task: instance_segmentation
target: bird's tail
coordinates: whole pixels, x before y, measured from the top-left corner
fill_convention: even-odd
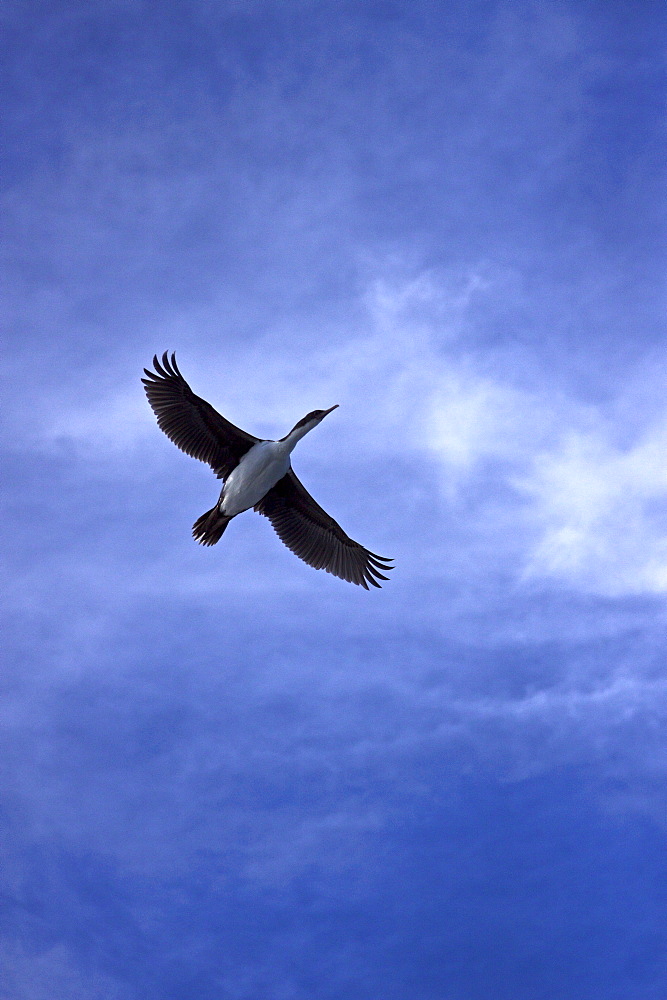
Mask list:
[[[193,537],[202,545],[212,546],[218,542],[225,530],[231,518],[221,514],[218,505],[204,513],[194,524],[192,530]]]

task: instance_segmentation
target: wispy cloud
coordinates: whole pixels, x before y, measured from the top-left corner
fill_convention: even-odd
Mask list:
[[[667,478],[663,459],[667,446],[667,421],[664,417],[660,422],[648,427],[637,442],[627,449],[613,445],[614,428],[609,436],[571,429],[565,432],[559,448],[536,456],[528,476],[516,484],[532,501],[531,515],[539,534],[527,560],[526,575],[551,577],[592,592],[613,595],[639,593],[665,593],[667,589]]]

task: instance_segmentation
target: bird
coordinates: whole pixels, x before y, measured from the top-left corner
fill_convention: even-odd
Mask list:
[[[232,424],[208,403],[193,392],[178,368],[175,353],[164,352],[161,362],[153,356],[154,371],[144,368],[146,377],[141,380],[160,429],[185,453],[209,465],[223,484],[217,503],[194,522],[192,533],[195,540],[206,547],[217,544],[232,518],[251,508],[268,518],[281,541],[306,564],[369,590],[369,585],[380,587],[379,580],[388,581],[385,573],[393,569],[393,561],[377,555],[351,539],[334,519],[321,508],[300,482],[292,469],[290,457],[296,444],[338,406],[312,411],[296,423],[290,432],[279,440],[259,439]]]

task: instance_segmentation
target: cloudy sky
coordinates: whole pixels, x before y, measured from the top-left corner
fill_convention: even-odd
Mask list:
[[[2,427],[5,662],[0,705],[0,997],[17,1000],[661,1000],[667,993],[666,767],[667,421],[664,324],[665,227],[664,6],[656,0],[84,0],[7,0],[1,10],[2,176]],[[356,540],[397,562],[390,583],[370,593],[301,564],[256,514],[240,516],[212,550],[193,544],[190,525],[218,496],[211,470],[183,455],[158,430],[139,383],[144,364],[174,349],[186,379],[232,421],[261,437],[281,437],[308,409],[341,405],[294,453],[298,476]]]

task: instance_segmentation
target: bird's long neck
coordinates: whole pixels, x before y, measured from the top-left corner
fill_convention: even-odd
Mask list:
[[[289,433],[281,440],[285,445],[288,452],[290,453],[302,438],[320,422],[312,420],[305,423],[298,422]]]

